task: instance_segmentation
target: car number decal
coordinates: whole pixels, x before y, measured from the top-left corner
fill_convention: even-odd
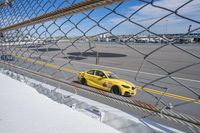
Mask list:
[[[85,75],[84,72],[81,76],[82,77],[86,76]]]
[[[107,83],[105,82],[101,85],[103,85],[103,87],[107,87]]]
[[[107,83],[105,82],[101,85],[104,87],[106,87],[110,88],[111,87],[111,83]]]

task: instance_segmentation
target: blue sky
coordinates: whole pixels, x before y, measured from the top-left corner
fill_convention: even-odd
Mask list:
[[[68,36],[79,36],[86,32],[87,36],[99,34],[107,31],[103,29],[104,28],[112,32],[114,34],[136,34],[144,29],[131,22],[127,20],[113,29],[113,27],[126,19],[123,17],[114,13],[113,13],[106,17],[102,21],[98,22],[103,28],[96,26],[96,23],[91,20],[87,18],[79,23],[78,22],[84,18],[86,14],[90,14],[90,10],[84,13],[76,14],[69,18],[69,16],[60,18],[55,21],[55,24],[52,25],[53,21],[46,22],[42,27],[41,24],[36,25],[34,29],[33,26],[27,28],[32,34],[36,35],[38,34],[42,36],[47,35],[58,36],[63,35],[67,33]],[[102,19],[106,15],[110,13],[109,9],[112,9],[118,6],[116,10],[116,12],[123,15],[123,16],[130,17],[131,21],[133,21],[147,28],[148,27],[162,17],[170,13],[171,12],[156,8],[150,5],[148,5],[144,8],[135,14],[131,18],[130,16],[141,7],[146,4],[137,0],[129,0],[119,6],[116,4],[111,6],[107,6],[108,9],[104,8],[99,8],[95,10],[89,15],[93,20],[98,21]],[[22,18],[26,19],[30,17],[40,16],[46,11],[52,11],[58,8],[62,8],[71,4],[75,1],[73,0],[69,0],[68,2],[64,2],[64,0],[50,0],[52,1],[41,0],[35,1],[37,0],[14,0],[14,8],[10,9],[8,8],[3,10],[1,14],[5,15],[4,16],[2,21],[1,19],[0,22],[4,21],[7,25],[6,18],[10,17],[9,21],[13,21],[13,23],[17,21],[22,20]],[[190,24],[193,29],[200,27],[200,24],[184,19],[173,14],[151,27],[150,30],[156,33],[186,33]],[[189,3],[178,11],[179,14],[196,21],[200,23],[200,14],[199,16],[200,8],[200,0],[194,0]],[[164,7],[173,10],[173,11],[189,0],[155,0],[153,5]],[[63,32],[58,31],[59,25]],[[49,28],[45,34],[44,32],[47,27]],[[82,1],[83,0],[76,0],[75,3]],[[146,31],[142,34],[148,34]],[[95,27],[90,30],[89,29],[94,26]],[[25,9],[28,12],[24,12]],[[78,26],[76,28],[74,24]],[[34,30],[37,29],[37,32]],[[21,30],[25,30],[25,28]]]

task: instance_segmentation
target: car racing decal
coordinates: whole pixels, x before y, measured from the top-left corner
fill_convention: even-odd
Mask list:
[[[110,82],[108,83],[105,82],[101,85],[104,87],[106,87],[110,88],[111,87],[111,83]]]
[[[82,72],[81,77],[84,77],[86,75],[83,73]]]
[[[103,85],[103,87],[107,87],[107,83],[105,82],[101,85]]]

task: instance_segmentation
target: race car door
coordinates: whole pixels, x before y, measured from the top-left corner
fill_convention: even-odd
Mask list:
[[[95,77],[94,75],[95,79],[94,77],[95,82],[94,80],[95,84],[96,82],[97,88],[108,91],[107,84],[106,80],[107,82],[107,77],[106,76],[102,71],[98,70],[95,71]]]

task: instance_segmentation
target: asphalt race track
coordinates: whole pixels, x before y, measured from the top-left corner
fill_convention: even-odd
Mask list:
[[[83,71],[94,68],[97,68],[111,71],[117,74],[120,78],[128,80],[139,86],[142,86],[154,80],[167,75],[166,71],[171,72],[175,71],[180,68],[195,63],[199,63],[200,59],[197,58],[183,51],[184,50],[193,54],[198,57],[200,57],[200,46],[189,44],[187,45],[183,44],[176,45],[182,49],[181,50],[170,45],[162,48],[150,55],[144,61],[144,56],[162,45],[163,44],[139,44],[129,45],[130,47],[123,45],[119,45],[112,43],[106,43],[92,44],[92,46],[83,43],[79,43],[74,46],[67,42],[63,41],[58,43],[57,47],[53,44],[48,44],[43,46],[39,45],[24,46],[13,46],[9,47],[13,54],[16,54],[16,60],[10,63],[43,73],[55,76],[53,77],[64,79],[72,82],[76,80],[76,76],[79,71]],[[184,69],[173,74],[171,76],[182,84],[180,84],[169,78],[168,77],[158,81],[157,81],[152,85],[145,86],[150,89],[149,91],[138,90],[137,95],[130,98],[136,99],[155,105],[158,100],[154,97],[158,97],[162,96],[162,100],[173,105],[188,103],[174,108],[173,109],[193,116],[200,119],[200,102],[191,102],[187,99],[198,99],[200,92],[200,64],[197,65]],[[146,60],[153,62],[165,70],[165,71],[147,62]],[[98,51],[99,61],[98,65],[95,65],[96,61],[96,51]],[[60,65],[61,66],[66,69],[58,70]],[[166,91],[168,95],[161,96]],[[142,63],[142,66],[139,72],[138,71]],[[158,103],[159,106],[164,106],[160,103]],[[38,62],[33,62],[38,59]],[[187,87],[183,87],[184,84]],[[157,92],[153,91],[157,89]],[[150,92],[153,96],[149,94]],[[40,54],[40,58],[38,58]]]

